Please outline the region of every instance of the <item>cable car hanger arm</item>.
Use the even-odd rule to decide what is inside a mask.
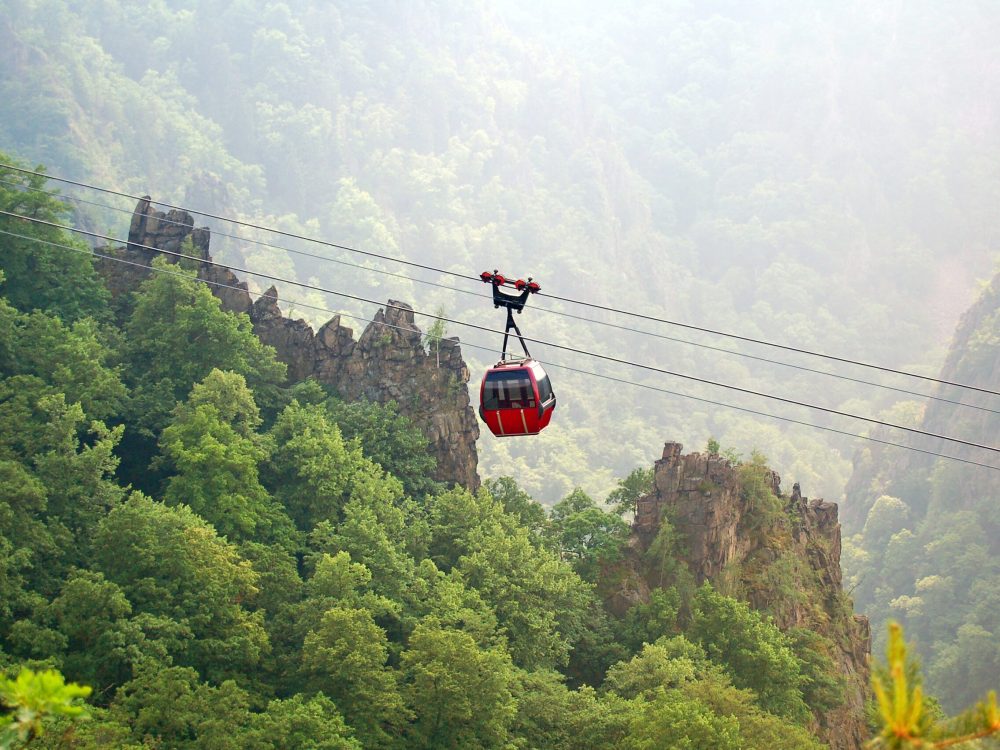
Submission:
[[[527,283],[521,278],[514,282],[508,282],[506,278],[495,269],[492,274],[487,271],[483,272],[480,277],[484,283],[490,283],[492,287],[494,304],[495,308],[505,307],[507,314],[502,350],[501,361],[506,360],[508,343],[511,329],[515,332],[527,359],[531,358],[525,341],[513,317],[513,312],[521,313],[527,301],[529,294],[538,292],[541,286],[528,277]],[[510,283],[520,292],[517,296],[505,293],[502,289],[504,285]]]

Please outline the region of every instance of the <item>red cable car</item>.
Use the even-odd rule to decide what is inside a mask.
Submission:
[[[556,404],[556,399],[550,381],[541,364],[531,358],[521,333],[514,321],[512,313],[522,311],[529,295],[540,291],[540,286],[529,278],[527,282],[519,279],[512,284],[521,294],[515,296],[507,295],[501,289],[508,281],[496,271],[481,274],[482,281],[493,284],[494,307],[506,307],[507,319],[501,360],[486,372],[481,385],[479,415],[495,436],[536,435],[548,425]],[[525,353],[525,358],[508,360],[506,350],[510,333],[513,328]]]
[[[517,360],[501,361],[487,371],[481,385],[479,415],[495,436],[536,435],[548,425],[556,404],[556,399],[547,375],[540,364],[529,358]]]

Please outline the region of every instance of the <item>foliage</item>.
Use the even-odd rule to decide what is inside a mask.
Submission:
[[[135,679],[121,686],[112,712],[122,716],[130,727],[133,738],[145,744],[160,744],[180,748],[212,747],[221,750],[236,750],[242,746],[241,731],[249,722],[249,695],[230,679],[216,686],[200,682],[196,670],[186,667],[170,667],[165,669],[141,669]]]
[[[286,373],[285,365],[277,361],[273,349],[263,345],[253,333],[248,317],[222,311],[218,300],[206,286],[179,272],[179,274],[155,274],[145,281],[136,295],[135,306],[124,327],[127,343],[124,350],[127,378],[132,390],[131,412],[136,423],[145,429],[157,433],[163,427],[176,404],[187,397],[192,387],[216,369],[241,374],[259,397],[268,393],[268,388],[280,384]],[[153,263],[165,268],[165,261],[158,259]]]
[[[621,641],[633,651],[638,651],[646,644],[654,643],[660,638],[676,631],[678,627],[678,618],[680,607],[680,593],[676,587],[670,587],[651,590],[648,604],[641,602],[634,605],[627,611],[623,619]]]
[[[596,604],[592,589],[574,573],[572,568],[553,553],[534,544],[527,529],[518,526],[514,518],[503,513],[499,505],[482,491],[476,496],[458,490],[437,498],[431,509],[432,552],[440,546],[434,539],[448,540],[449,559],[455,559],[455,568],[467,584],[478,591],[485,601],[495,609],[499,626],[506,631],[511,655],[516,665],[526,668],[552,667],[566,663],[573,645],[587,629],[587,609]],[[446,498],[461,501],[472,513],[448,513],[448,523],[435,524],[434,517],[441,519],[439,502]],[[436,529],[454,529],[441,534]]]
[[[522,672],[517,673],[515,686],[517,710],[512,732],[519,738],[523,738],[518,746],[548,748],[555,750],[599,750],[619,747],[630,731],[631,707],[628,702],[613,694],[599,695],[593,688],[585,686],[574,691],[567,687],[558,673],[547,671]]]
[[[501,649],[481,650],[469,634],[440,627],[432,621],[416,626],[401,659],[405,701],[414,718],[407,729],[408,746],[421,748],[458,747],[505,747],[508,739],[508,728],[515,714],[515,703],[511,691],[513,671],[509,656]]]
[[[693,621],[690,630],[692,638],[703,647],[711,659],[725,666],[736,686],[752,689],[759,695],[761,706],[772,713],[803,724],[809,718],[809,712],[802,695],[803,680],[801,672],[801,663],[796,657],[789,640],[774,624],[744,603],[718,593],[707,583],[697,590],[694,602]]]
[[[725,750],[736,750],[742,746],[739,723],[735,717],[717,714],[707,705],[696,699],[690,699],[680,691],[661,689],[639,702],[639,711],[633,722],[629,738],[623,744],[625,748],[640,750],[668,747],[686,750],[709,747]]]
[[[835,644],[828,638],[815,631],[799,627],[793,627],[786,632],[792,649],[799,662],[802,675],[802,692],[804,701],[815,712],[826,712],[844,704],[846,686],[843,676],[837,673],[832,656],[836,648]]]
[[[193,387],[187,401],[175,408],[171,423],[161,432],[160,443],[164,458],[174,468],[164,490],[164,500],[174,504],[185,504],[216,527],[220,533],[234,540],[253,538],[292,545],[291,522],[260,483],[258,466],[267,455],[269,445],[256,433],[261,421],[256,404],[243,376],[215,369]]]
[[[27,745],[44,734],[46,723],[54,717],[86,717],[87,713],[82,701],[92,692],[90,687],[66,682],[61,674],[53,670],[34,671],[23,667],[14,680],[0,676],[0,703],[13,713],[0,716],[0,748],[5,749]]]
[[[610,669],[604,687],[627,699],[654,692],[661,688],[676,689],[703,677],[710,667],[706,653],[701,647],[682,636],[662,638],[651,644],[644,644],[640,653],[627,662],[621,662]]]
[[[99,523],[95,536],[95,567],[124,592],[136,612],[164,619],[158,629],[168,634],[175,625],[178,638],[165,638],[164,645],[168,654],[181,665],[197,665],[205,676],[218,679],[254,666],[269,647],[261,616],[245,607],[257,592],[258,577],[232,544],[219,537],[215,529],[186,506],[169,507],[136,493]]]
[[[321,411],[292,401],[279,415],[269,434],[273,446],[264,467],[264,480],[301,530],[308,531],[324,520],[336,522],[342,519],[345,505],[353,497],[362,497],[371,504],[392,504],[404,491],[394,476],[386,476],[381,467],[364,455],[356,443],[345,442],[337,425]]]
[[[86,317],[105,318],[109,294],[96,273],[87,244],[67,231],[43,224],[0,215],[0,229],[8,234],[0,235],[0,290],[13,307],[27,314],[35,310],[45,310],[69,324]],[[54,224],[66,224],[70,211],[68,205],[46,186],[46,177],[18,172],[0,166],[0,210]],[[0,161],[21,166],[7,154],[0,152]]]
[[[624,747],[700,747],[718,745],[738,747],[766,747],[784,750],[818,750],[820,743],[804,728],[761,709],[753,690],[734,688],[727,673],[720,665],[712,663],[703,649],[682,636],[663,637],[652,644],[646,644],[637,656],[612,668],[604,686],[641,707]]]
[[[563,559],[568,560],[583,579],[595,583],[602,566],[618,560],[629,531],[628,524],[617,514],[604,511],[597,506],[593,499],[578,488],[552,508],[549,525],[546,532],[554,548],[558,550]]]
[[[360,739],[367,748],[387,745],[406,715],[393,670],[387,668],[388,646],[385,632],[377,626],[369,610],[340,606],[330,609],[324,613],[317,627],[306,636],[302,651],[303,670],[308,674],[312,688],[332,698],[349,723],[356,728]]]
[[[520,525],[530,530],[533,536],[541,544],[546,538],[545,532],[547,525],[547,515],[544,507],[518,486],[514,478],[506,476],[486,479],[483,485],[493,499],[501,503],[504,512],[517,518]]]
[[[885,664],[878,664],[872,675],[872,685],[877,703],[881,727],[878,736],[869,743],[869,747],[893,750],[905,750],[909,748],[944,748],[971,742],[1000,732],[1000,714],[995,691],[990,691],[985,700],[950,722],[936,723],[927,698],[923,693],[921,676],[916,661],[909,655],[902,628],[897,623],[890,623]]]
[[[0,370],[5,376],[30,375],[43,380],[56,391],[64,393],[70,403],[79,402],[89,419],[104,419],[119,412],[127,393],[121,381],[119,369],[112,364],[114,354],[104,337],[105,329],[99,328],[92,319],[82,319],[67,325],[54,315],[39,310],[29,314],[20,313],[0,298]]]
[[[746,504],[748,512],[745,516],[746,522],[751,529],[760,530],[772,527],[781,517],[781,503],[772,490],[770,484],[771,474],[766,457],[757,451],[753,451],[750,461],[739,463],[738,472],[741,491],[741,497]]]
[[[695,581],[682,556],[683,540],[671,521],[669,509],[665,507],[662,512],[657,533],[645,553],[645,562],[656,576],[656,583],[660,589],[672,588],[678,593],[679,607],[688,608],[690,600],[694,593]]]
[[[357,442],[365,456],[379,465],[387,472],[402,482],[404,492],[411,497],[422,497],[440,490],[442,485],[432,478],[436,468],[436,460],[429,450],[427,438],[412,422],[399,413],[398,405],[390,400],[386,405],[362,400],[350,403],[331,398],[326,403],[326,408],[332,421],[339,427],[344,439]]]
[[[619,481],[618,485],[608,496],[605,503],[620,515],[634,514],[636,509],[636,503],[639,498],[651,493],[653,489],[653,469],[640,467],[635,469],[625,478]]]
[[[277,750],[288,748],[308,747],[314,750],[361,750],[361,745],[352,737],[352,733],[332,700],[321,694],[306,698],[300,694],[290,698],[273,700],[268,703],[266,710],[252,718],[253,729],[250,734],[257,744],[251,746]]]
[[[424,336],[424,344],[435,353],[436,364],[440,368],[440,351],[441,343],[447,329],[447,322],[443,319],[446,314],[445,307],[438,307],[435,312],[436,319],[428,328]]]

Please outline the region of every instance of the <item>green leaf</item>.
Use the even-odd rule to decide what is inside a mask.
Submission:
[[[0,724],[0,748],[10,748],[14,741],[25,743],[43,735],[47,720],[57,717],[81,718],[87,715],[87,709],[81,702],[91,694],[91,688],[74,683],[66,683],[63,676],[55,670],[34,671],[24,667],[14,680],[0,678],[0,703],[13,711],[12,715],[5,716]]]

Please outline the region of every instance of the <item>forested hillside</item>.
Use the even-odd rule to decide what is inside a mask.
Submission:
[[[502,321],[481,284],[211,218],[196,209],[469,276],[494,269],[539,280],[546,292],[997,390],[999,298],[996,275],[1000,189],[1000,11],[985,2],[745,3],[416,2],[0,0],[0,162],[44,166],[55,175],[187,207],[211,232],[213,257],[251,272],[224,305],[198,282],[195,260],[109,290],[86,256],[91,245],[125,246],[136,199],[0,169],[0,209],[93,230],[120,241],[94,240],[0,216],[0,473],[0,663],[54,666],[94,688],[95,720],[75,731],[77,746],[261,747],[436,746],[640,747],[674,743],[675,719],[693,747],[811,747],[821,736],[826,642],[780,635],[790,615],[753,595],[781,588],[796,614],[821,611],[798,584],[812,576],[784,553],[801,529],[787,501],[756,536],[776,546],[731,567],[705,590],[666,576],[664,593],[605,612],[601,576],[637,552],[626,522],[665,438],[721,451],[730,469],[758,465],[759,450],[790,485],[842,503],[846,588],[870,618],[878,652],[888,618],[903,621],[928,669],[928,689],[952,712],[997,684],[997,474],[658,391],[674,391],[857,434],[870,424],[533,344],[560,397],[553,425],[532,441],[476,440],[463,388],[496,359],[500,338],[451,323],[430,338],[460,336],[462,349],[427,351],[432,313],[497,329]],[[992,445],[1000,431],[995,412],[946,407],[923,394],[968,401],[966,389],[937,387],[542,297],[518,319],[527,335],[691,375]],[[725,635],[702,626],[732,616],[792,687],[777,704],[725,652]],[[372,304],[269,281],[254,271],[371,299],[406,301],[391,322]],[[982,453],[889,429],[871,436],[981,461]],[[667,576],[691,562],[665,537],[658,562]],[[354,375],[370,359],[383,369],[366,380]],[[980,393],[973,405],[997,410],[996,397]],[[717,490],[707,476],[685,491]],[[800,366],[859,378],[830,378]]]
[[[991,212],[1000,194],[996,104],[999,79],[990,52],[998,17],[983,3],[810,5],[777,1],[752,10],[741,3],[625,4],[387,2],[359,5],[308,2],[130,3],[4,0],[0,5],[0,149],[47,164],[55,172],[225,215],[240,215],[297,232],[470,274],[497,267],[516,275],[533,274],[557,294],[636,307],[655,315],[929,372],[937,368],[955,318],[971,300],[974,278],[987,275],[998,242]],[[664,429],[693,445],[713,434],[744,452],[760,447],[788,475],[828,497],[840,497],[855,444],[837,437],[647,391],[636,392],[553,368],[563,403],[556,425],[532,445],[482,441],[486,474],[514,473],[533,494],[551,503],[580,483],[593,493],[608,491],[616,477],[652,460]],[[783,395],[876,413],[899,395],[542,313],[542,301],[523,320],[529,334],[766,391],[780,383]],[[211,228],[246,238],[215,243],[215,257],[343,290],[381,288],[383,298],[408,300],[416,309],[498,326],[487,304],[445,291],[253,245],[246,231],[212,221]],[[540,359],[767,410],[774,404],[538,348]],[[123,237],[132,203],[73,189],[78,198],[113,204],[126,215],[79,203],[75,210],[90,225]],[[372,316],[372,308],[279,287],[292,312],[317,324],[327,317],[294,301]],[[466,343],[498,346],[489,336],[452,328]],[[785,405],[776,411],[811,422],[828,418]],[[466,348],[475,371],[496,356]],[[684,339],[689,334],[663,327],[655,332]],[[853,433],[865,426],[828,420]],[[405,271],[369,258],[364,264]],[[302,246],[268,235],[271,244]]]
[[[995,470],[918,456],[904,462],[891,459],[880,450],[867,450],[859,453],[848,491],[848,506],[854,510],[844,519],[849,538],[845,560],[848,582],[861,608],[872,616],[876,634],[889,618],[905,623],[928,667],[929,686],[950,711],[968,703],[973,696],[995,686],[1000,669],[1000,603],[996,594],[1000,580],[1000,511],[1000,481]],[[1000,279],[997,275],[962,318],[941,374],[942,378],[993,390],[1000,381]],[[942,403],[914,404],[915,421],[923,427],[993,443],[1000,434],[1000,416],[995,409],[997,398],[980,392],[965,400],[990,411],[977,411]],[[961,454],[973,460],[977,453],[969,448]]]
[[[630,545],[628,524],[578,489],[547,513],[509,478],[490,479],[477,493],[429,480],[435,469],[420,431],[396,411],[373,402],[342,403],[314,380],[289,382],[285,365],[254,335],[248,315],[228,312],[196,276],[194,257],[171,265],[160,257],[135,291],[112,302],[88,255],[67,233],[8,216],[0,219],[0,473],[0,669],[55,667],[70,680],[92,686],[89,722],[56,721],[33,745],[66,748],[467,748],[820,747],[818,718],[845,701],[826,642],[783,633],[768,616],[706,584],[694,587],[680,546],[658,548],[659,587],[616,614],[605,607],[597,585]],[[0,209],[35,219],[60,219],[67,208],[41,189],[42,180],[0,173],[23,188],[0,188]],[[611,499],[626,514],[652,488],[648,471],[625,478]]]

